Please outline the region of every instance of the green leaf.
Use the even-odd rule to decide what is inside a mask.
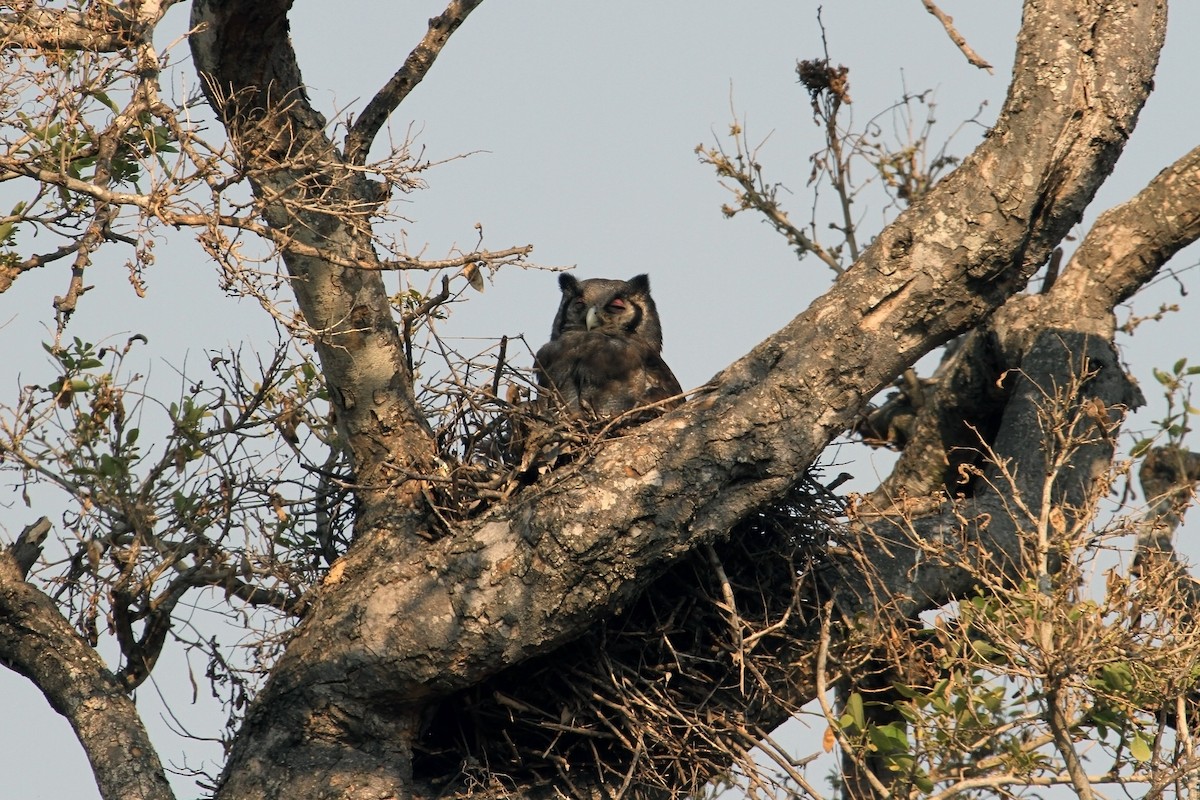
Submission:
[[[848,713],[852,718],[854,724],[859,731],[865,730],[866,726],[864,709],[862,696],[857,692],[852,692],[847,700],[846,709]]]
[[[119,114],[120,110],[116,103],[112,101],[106,93],[102,92],[94,92],[92,95],[106,106],[115,114]]]
[[[1104,684],[1109,690],[1119,693],[1126,693],[1132,690],[1134,683],[1132,671],[1127,663],[1115,663],[1102,666],[1100,672]]]
[[[1001,651],[996,648],[988,642],[981,640],[971,640],[970,645],[975,654],[987,661],[991,661],[1001,655]]]
[[[874,726],[869,729],[869,737],[876,750],[884,754],[904,752],[908,752],[909,744],[906,732],[904,728],[893,723],[880,726]]]
[[[1148,762],[1151,758],[1152,754],[1150,744],[1142,733],[1135,732],[1132,737],[1129,743],[1130,753],[1135,760],[1141,763]]]
[[[1138,441],[1131,450],[1130,456],[1135,458],[1143,456],[1150,450],[1154,443],[1154,438],[1145,438]]]
[[[106,453],[101,455],[98,467],[98,470],[101,475],[107,477],[116,477],[122,472],[120,463]]]
[[[1091,712],[1090,716],[1094,724],[1101,728],[1114,729],[1118,729],[1125,725],[1128,721],[1127,717],[1123,714],[1112,708],[1096,708]]]

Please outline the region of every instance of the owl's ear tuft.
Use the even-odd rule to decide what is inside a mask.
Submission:
[[[568,273],[560,273],[558,281],[561,289],[564,294],[577,294],[581,293],[579,282],[574,276]]]
[[[635,291],[648,293],[650,288],[648,276],[647,274],[641,274],[632,278],[627,282]]]

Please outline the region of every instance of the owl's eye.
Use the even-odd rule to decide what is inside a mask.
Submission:
[[[615,298],[607,304],[607,309],[611,311],[620,311],[627,307],[624,300],[620,298]]]
[[[581,308],[585,305],[582,298],[575,298],[571,304],[574,308]]]

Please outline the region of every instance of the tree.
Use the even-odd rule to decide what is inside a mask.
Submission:
[[[190,48],[203,98],[227,137],[215,142],[192,117],[199,105],[163,101],[152,33],[171,3],[21,5],[2,16],[12,120],[0,169],[36,188],[7,216],[0,289],[45,263],[70,262],[71,282],[54,304],[64,328],[81,301],[91,254],[108,243],[132,247],[135,286],[159,225],[194,229],[234,290],[259,299],[291,337],[254,369],[234,353],[211,362],[219,387],[194,384],[167,408],[168,430],[153,447],[142,442],[120,366],[127,349],[101,352],[81,341],[49,348],[62,374],[8,414],[3,453],[22,481],[54,483],[78,506],[80,540],[57,570],[34,570],[48,525],[32,524],[0,562],[0,658],[34,683],[77,730],[105,798],[172,796],[128,693],[150,675],[185,596],[216,586],[234,604],[273,610],[287,632],[263,647],[270,674],[239,721],[216,797],[668,796],[718,779],[796,709],[842,678],[845,712],[829,712],[844,747],[869,752],[848,769],[850,792],[946,786],[965,791],[961,774],[918,772],[920,711],[981,698],[986,668],[1020,664],[1023,643],[1000,635],[1015,618],[1043,619],[1039,653],[1065,653],[1062,622],[1082,619],[1073,556],[1086,551],[1123,413],[1138,401],[1112,350],[1114,310],[1197,235],[1196,150],[1169,167],[1137,197],[1106,214],[1040,294],[1019,294],[1079,220],[1128,138],[1150,88],[1166,22],[1165,3],[1028,2],[1009,97],[986,141],[895,218],[804,313],[700,389],[681,409],[610,439],[561,428],[527,437],[515,460],[513,439],[531,413],[504,355],[449,366],[449,387],[429,378],[417,339],[459,283],[528,254],[521,246],[430,263],[376,236],[393,195],[415,188],[424,165],[401,148],[369,164],[376,136],[479,2],[451,2],[398,70],[337,138],[307,96],[288,36],[289,3],[193,0]],[[1119,730],[1122,744],[1153,756],[1167,746],[1138,728],[1144,716],[1166,715],[1186,750],[1194,679],[1151,691],[1128,653],[1096,677],[1109,704],[1082,708],[1074,679],[1087,665],[1044,662],[1040,721],[1080,796],[1091,785],[1076,752],[1081,731]],[[955,341],[933,383],[902,395],[912,409],[896,471],[846,518],[808,473],[833,438],[858,425],[869,403],[929,351]],[[1179,446],[1155,454],[1164,506],[1151,509],[1134,580],[1111,596],[1126,599],[1128,631],[1157,613],[1153,646],[1186,640],[1191,620],[1161,599],[1188,593],[1162,532],[1196,470]],[[881,704],[909,711],[904,724],[868,721],[855,680],[860,663],[877,663],[902,697]],[[388,296],[382,273],[444,270],[443,292]],[[254,263],[277,255],[298,315],[281,314],[273,274]],[[919,616],[957,601],[965,611],[930,635]],[[107,630],[122,651],[113,671],[93,648]],[[21,254],[31,229],[62,243],[35,256]],[[1017,748],[1029,763],[1010,780],[1036,784],[1041,755]],[[1162,373],[1178,400],[1188,367]],[[213,645],[214,676],[233,681]],[[485,385],[459,380],[483,366]],[[734,163],[725,176],[751,181]]]

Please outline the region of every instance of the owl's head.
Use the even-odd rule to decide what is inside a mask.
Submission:
[[[656,352],[661,351],[662,335],[658,312],[650,293],[648,275],[642,274],[627,281],[607,279],[589,279],[581,281],[569,274],[564,273],[559,276],[562,299],[552,328],[551,339],[558,339],[564,332],[588,330],[639,338],[652,346]]]

